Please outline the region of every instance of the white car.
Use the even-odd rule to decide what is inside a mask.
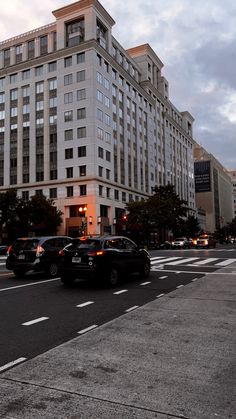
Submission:
[[[179,248],[177,249],[189,248],[190,246],[190,244],[187,238],[183,237],[181,238],[176,238],[172,243],[172,248]]]

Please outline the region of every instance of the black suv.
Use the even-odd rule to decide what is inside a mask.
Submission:
[[[65,247],[60,253],[61,257],[60,272],[62,282],[68,285],[73,283],[76,278],[91,278],[99,282],[104,280],[108,283],[113,286],[117,285],[121,277],[131,273],[139,273],[141,277],[148,277],[150,272],[150,260],[149,253],[144,249],[139,249],[136,244],[127,237],[117,236],[90,237],[74,239],[72,243]]]
[[[17,277],[22,277],[28,271],[44,271],[52,277],[56,277],[58,274],[58,267],[59,251],[72,241],[71,237],[61,236],[49,236],[47,237],[43,237],[19,238],[9,247],[6,262],[6,268],[13,271]]]

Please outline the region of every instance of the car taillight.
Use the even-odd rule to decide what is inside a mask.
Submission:
[[[7,250],[7,256],[9,256],[10,252],[11,254],[13,250],[12,249],[12,245],[10,245]]]
[[[61,249],[59,252],[59,256],[65,256],[65,252],[64,249]]]
[[[204,243],[206,245],[208,245],[208,240],[205,240]]]
[[[39,246],[41,245],[37,246],[36,253],[36,257],[38,257],[42,256],[43,252],[44,254],[45,249],[41,246]]]
[[[92,257],[105,255],[104,254],[107,252],[103,251],[95,251],[94,252],[90,252],[89,251],[88,256]]]

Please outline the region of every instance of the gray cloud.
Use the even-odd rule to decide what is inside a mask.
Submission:
[[[181,110],[189,110],[195,119],[194,130],[194,137],[227,168],[236,168],[236,142],[235,138],[236,118],[236,81],[235,74],[236,52],[235,46],[236,36],[236,2],[232,0],[200,0],[196,1],[184,0],[136,0],[130,0],[124,4],[115,0],[101,0],[102,5],[114,19],[116,23],[113,29],[113,34],[125,49],[145,42],[150,44],[164,64],[163,75],[169,80],[170,90],[170,100]],[[1,5],[0,31],[2,40],[54,21],[51,11],[73,2],[73,0],[43,0],[39,2],[35,0],[12,0]]]

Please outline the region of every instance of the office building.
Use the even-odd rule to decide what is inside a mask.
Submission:
[[[117,221],[125,211],[126,203],[132,200],[141,200],[151,195],[153,187],[172,183],[180,197],[187,200],[190,208],[195,209],[193,166],[193,118],[188,111],[179,112],[170,100],[168,82],[162,75],[163,63],[148,44],[125,50],[112,35],[113,19],[97,0],[82,0],[53,11],[54,22],[0,43],[0,192],[9,188],[17,188],[18,194],[26,200],[34,194],[44,195],[54,200],[56,205],[64,214],[60,233],[73,234],[115,232]]]
[[[236,170],[228,170],[228,173],[231,178],[232,188],[232,210],[233,218],[235,218],[236,216]]]
[[[205,210],[206,214],[206,231],[212,233],[216,230],[224,226],[232,220],[232,192],[231,179],[227,171],[215,157],[206,151],[203,147],[196,143],[194,147],[194,159],[195,183],[196,207]]]

